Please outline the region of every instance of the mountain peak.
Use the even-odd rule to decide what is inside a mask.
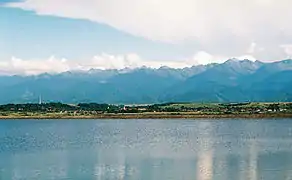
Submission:
[[[292,59],[288,59],[284,60],[279,62],[282,62],[284,64],[292,64]]]
[[[228,59],[228,60],[224,62],[225,64],[234,63],[253,63],[257,61],[258,60],[254,61],[248,59],[244,59],[230,58],[232,59]]]
[[[158,69],[162,70],[166,70],[171,69],[170,67],[166,66],[162,66]]]
[[[230,63],[235,62],[239,62],[241,60],[234,58],[229,58],[231,59],[227,59],[224,63]]]

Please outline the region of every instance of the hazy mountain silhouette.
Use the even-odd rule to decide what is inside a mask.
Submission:
[[[37,102],[40,94],[46,102],[56,101],[68,103],[85,102],[114,103],[154,103],[175,101],[198,102],[234,102],[257,101],[292,101],[292,60],[287,60],[271,63],[264,63],[259,61],[255,61],[230,59],[221,64],[200,65],[182,69],[175,69],[167,67],[162,67],[158,69],[153,69],[145,67],[134,69],[112,70],[98,70],[94,69],[84,72],[69,72],[53,75],[47,73],[36,76],[0,76],[0,103],[14,103]]]

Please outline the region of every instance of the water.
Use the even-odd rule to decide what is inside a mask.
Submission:
[[[88,180],[92,179],[99,180],[234,180],[292,180],[292,119],[272,120],[241,120],[236,120],[111,120],[48,120],[44,121],[28,120],[0,121],[0,180],[38,180],[57,179]]]

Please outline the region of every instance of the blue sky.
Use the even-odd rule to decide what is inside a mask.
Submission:
[[[235,0],[231,2],[226,0],[142,0],[138,2],[134,0],[88,0],[84,1],[76,0],[26,0],[20,1],[0,0],[0,71],[18,73],[27,71],[31,72],[41,66],[38,72],[54,70],[54,67],[49,68],[50,63],[54,62],[61,65],[58,71],[69,70],[83,67],[102,68],[111,68],[134,67],[143,65],[156,66],[165,65],[177,67],[218,62],[223,62],[229,58],[235,58],[242,59],[247,58],[252,60],[273,61],[286,58],[292,56],[292,27],[288,18],[292,14],[289,8],[292,2],[283,0],[279,1],[273,0]]]
[[[13,56],[24,58],[46,58],[52,55],[72,59],[87,59],[92,57],[97,54],[103,53],[116,54],[137,53],[145,58],[156,59],[174,59],[189,55],[193,52],[191,47],[184,44],[175,45],[161,42],[156,42],[140,37],[135,36],[125,32],[119,31],[107,25],[96,23],[90,21],[49,16],[39,16],[32,12],[19,9],[0,7],[0,18],[1,16],[0,26],[1,42],[1,48],[2,52],[0,56],[1,59],[9,58]]]

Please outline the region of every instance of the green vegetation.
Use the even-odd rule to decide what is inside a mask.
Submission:
[[[233,114],[248,113],[254,113],[258,114],[263,113],[276,113],[283,112],[288,113],[292,112],[292,103],[228,103],[224,104],[212,103],[205,104],[203,103],[199,104],[199,103],[194,104],[190,103],[186,104],[168,103],[170,104],[165,104],[162,106],[160,106],[163,111],[172,112],[191,112],[212,113],[229,113]]]
[[[212,103],[171,103],[147,105],[115,105],[91,103],[70,104],[54,103],[46,103],[44,104],[12,104],[0,105],[0,116],[2,119],[13,118],[193,118],[202,117],[206,118],[219,117],[292,117],[292,103],[230,103],[226,104]]]

